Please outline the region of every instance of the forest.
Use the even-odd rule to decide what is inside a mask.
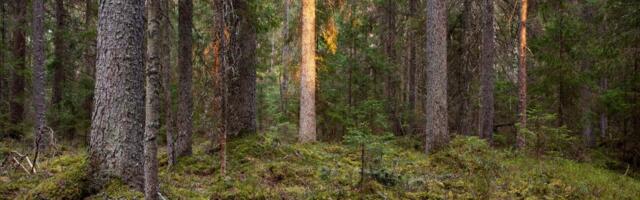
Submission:
[[[0,0],[0,199],[136,199],[157,200],[180,199],[622,199],[640,199],[640,0],[629,0]]]

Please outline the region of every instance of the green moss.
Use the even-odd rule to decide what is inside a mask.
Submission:
[[[62,156],[48,163],[44,163],[42,166],[56,174],[53,177],[45,179],[34,188],[27,193],[24,199],[80,199],[86,196],[88,193],[87,187],[88,183],[86,162],[83,156]]]
[[[107,199],[144,199],[144,194],[140,192],[133,189],[121,181],[116,179],[115,179],[108,183],[102,191],[96,194],[86,198],[84,198],[90,200]]]

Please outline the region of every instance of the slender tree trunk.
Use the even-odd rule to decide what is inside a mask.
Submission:
[[[159,186],[158,179],[157,143],[156,139],[158,135],[160,127],[160,116],[161,102],[160,98],[161,80],[160,74],[161,64],[161,58],[169,56],[161,54],[163,49],[162,40],[167,39],[162,37],[162,31],[163,19],[161,5],[161,1],[155,0],[149,0],[147,3],[147,56],[148,60],[146,68],[146,95],[145,128],[144,151],[144,187],[145,199],[150,200],[154,200],[158,199]]]
[[[385,1],[382,7],[383,13],[383,22],[384,28],[382,36],[382,44],[384,52],[393,67],[397,60],[396,46],[396,28],[397,2],[390,0],[385,0]],[[398,100],[396,92],[400,89],[397,78],[396,69],[388,70],[385,80],[386,99],[388,103],[387,108],[390,115],[389,117],[393,125],[393,130],[396,135],[402,135],[404,131],[403,130],[402,123],[398,113]]]
[[[289,44],[289,14],[290,0],[284,0],[284,16],[283,37],[282,58],[282,67],[281,76],[280,89],[281,111],[285,117],[287,114],[288,97],[289,67]]]
[[[482,29],[481,63],[480,71],[481,81],[480,91],[481,95],[480,116],[479,118],[481,126],[480,125],[481,130],[479,130],[481,137],[490,141],[492,140],[494,124],[494,90],[495,86],[494,79],[495,47],[494,10],[493,0],[483,0]]]
[[[96,37],[92,34],[95,30],[95,22],[97,18],[97,14],[95,6],[98,3],[94,0],[85,0],[85,14],[84,18],[85,34],[90,35],[90,36],[86,41],[84,52],[84,62],[85,68],[84,70],[88,78],[95,82],[96,54],[96,44],[97,46]],[[85,99],[83,104],[83,108],[88,111],[89,116],[88,117],[89,119],[93,109],[93,105],[94,91],[91,91],[89,95]]]
[[[427,65],[427,78],[426,121],[426,135],[425,152],[428,154],[447,143],[449,139],[448,130],[447,95],[447,16],[445,0],[427,0],[427,56],[429,59]]]
[[[520,21],[520,32],[519,61],[519,71],[518,75],[519,89],[519,125],[521,129],[526,129],[527,121],[527,117],[526,113],[527,107],[527,69],[526,62],[527,40],[527,27],[526,29],[527,15],[528,7],[527,0],[521,0]],[[516,146],[519,148],[523,148],[525,145],[525,138],[522,131],[518,130],[516,141]]]
[[[408,133],[413,135],[415,128],[417,115],[416,111],[417,93],[417,46],[420,42],[409,42],[409,46],[408,79],[408,96],[410,119],[410,127]],[[412,16],[413,20],[418,21],[418,0],[409,0],[409,9]],[[417,36],[417,30],[415,30],[415,27],[411,26],[409,32],[409,37],[414,40]]]
[[[65,69],[66,64],[67,60],[66,55],[66,51],[64,33],[66,29],[66,24],[65,20],[66,16],[63,0],[55,0],[55,10],[56,28],[54,32],[54,52],[55,62],[53,63],[54,73],[52,104],[54,106],[58,109],[62,108],[61,102],[63,97],[64,89],[64,83],[66,78]]]
[[[5,53],[6,45],[6,1],[2,1],[0,4],[0,62],[0,75],[1,73],[0,80],[0,112],[6,113],[5,101],[6,101],[9,93],[6,93],[8,84],[6,78],[7,69]],[[5,132],[5,127],[4,123],[0,123],[0,131]],[[5,120],[1,116],[0,119]]]
[[[113,178],[117,178],[140,191],[143,191],[143,147],[145,111],[144,66],[144,0],[102,0],[99,8],[98,35],[97,53],[99,54],[96,67],[95,108],[93,112],[89,153],[89,164],[92,183],[91,187],[97,189],[101,188]]]
[[[32,82],[33,90],[33,103],[35,114],[34,123],[35,121],[35,145],[36,151],[46,151],[49,147],[51,138],[49,134],[45,134],[46,118],[45,89],[45,69],[44,67],[45,63],[44,18],[44,4],[43,0],[33,0],[32,6],[33,6],[32,36],[33,44],[32,48],[33,52],[33,78]]]
[[[164,102],[164,122],[166,133],[168,162],[169,168],[176,164],[175,139],[176,127],[176,115],[173,108],[173,97],[171,91],[171,85],[173,81],[172,75],[174,71],[172,66],[171,57],[172,59],[171,51],[173,36],[171,29],[171,22],[169,16],[170,7],[169,0],[161,0],[161,7],[160,18],[161,22],[160,29],[161,39],[160,41],[162,46],[161,51],[161,58],[160,56],[162,75]]]
[[[9,132],[10,137],[17,138],[23,138],[21,127],[21,124],[24,118],[24,98],[25,88],[26,48],[25,25],[26,27],[26,6],[28,5],[21,0],[13,0],[12,10],[14,11],[14,21],[15,25],[12,36],[12,45],[13,69],[11,72],[12,81],[11,86],[9,105],[10,112],[9,117],[9,121],[11,125],[11,129]]]
[[[607,116],[606,109],[603,109],[600,113],[600,129],[601,139],[603,140],[606,138],[608,125],[608,120]],[[608,89],[608,81],[606,77],[601,80],[601,95],[605,93]]]
[[[471,71],[477,64],[477,58],[474,53],[475,45],[473,41],[477,39],[476,34],[475,18],[473,7],[476,0],[464,0],[463,25],[464,26],[462,40],[462,62],[460,65],[458,75],[458,89],[460,93],[460,104],[458,107],[458,112],[457,133],[470,136],[472,123],[471,110],[471,86],[472,82]]]
[[[301,47],[301,77],[300,116],[299,137],[299,141],[303,143],[316,141],[316,120],[315,105],[316,73],[315,52],[316,48],[315,29],[315,21],[316,15],[315,0],[302,0],[302,7],[301,20],[302,24]]]
[[[227,12],[225,6],[225,0],[215,0],[216,4],[217,18],[215,19],[216,27],[219,30],[215,32],[220,43],[220,49],[218,54],[218,58],[220,65],[214,72],[216,73],[215,85],[214,87],[216,92],[214,106],[214,112],[217,119],[216,130],[217,132],[217,142],[220,148],[219,154],[220,164],[220,174],[223,178],[226,174],[226,142],[228,131],[228,126],[230,119],[229,113],[230,109],[227,103],[228,101],[228,82],[229,77],[228,73],[230,68],[228,65],[228,38],[225,34],[225,30],[227,26],[225,16],[227,16]],[[212,141],[214,145],[216,141]]]
[[[178,72],[179,78],[179,92],[178,119],[178,134],[176,140],[176,156],[179,157],[191,155],[192,151],[192,123],[193,105],[192,82],[193,71],[192,68],[192,38],[193,18],[192,13],[193,5],[192,0],[179,0],[179,49],[178,64],[179,68]]]

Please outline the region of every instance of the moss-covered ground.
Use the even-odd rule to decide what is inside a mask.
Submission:
[[[228,171],[226,177],[220,177],[218,158],[216,153],[207,153],[210,145],[206,142],[195,144],[193,156],[181,158],[178,164],[171,169],[167,168],[166,152],[160,151],[160,168],[161,194],[168,199],[640,199],[640,181],[622,174],[604,169],[595,165],[554,157],[534,158],[510,151],[491,148],[482,140],[472,137],[458,137],[446,148],[428,157],[419,151],[404,147],[406,143],[401,140],[385,144],[380,151],[368,152],[366,178],[361,183],[361,149],[349,145],[325,143],[297,144],[287,137],[276,134],[264,134],[231,140],[228,146]],[[41,172],[36,175],[28,175],[18,170],[0,174],[0,199],[140,199],[143,195],[116,181],[98,193],[86,191],[86,156],[83,150],[64,150],[62,155],[43,161],[40,166]]]

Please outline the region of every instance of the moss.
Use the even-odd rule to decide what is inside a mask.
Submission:
[[[84,198],[90,200],[107,199],[144,199],[144,194],[140,192],[133,189],[121,181],[120,180],[114,179],[106,185],[104,189],[100,192],[96,194],[86,198]]]
[[[86,162],[83,156],[62,156],[53,160],[49,163],[43,163],[43,167],[55,174],[53,177],[45,179],[34,188],[27,193],[24,199],[80,199],[86,196],[88,193],[87,187],[88,183]]]

